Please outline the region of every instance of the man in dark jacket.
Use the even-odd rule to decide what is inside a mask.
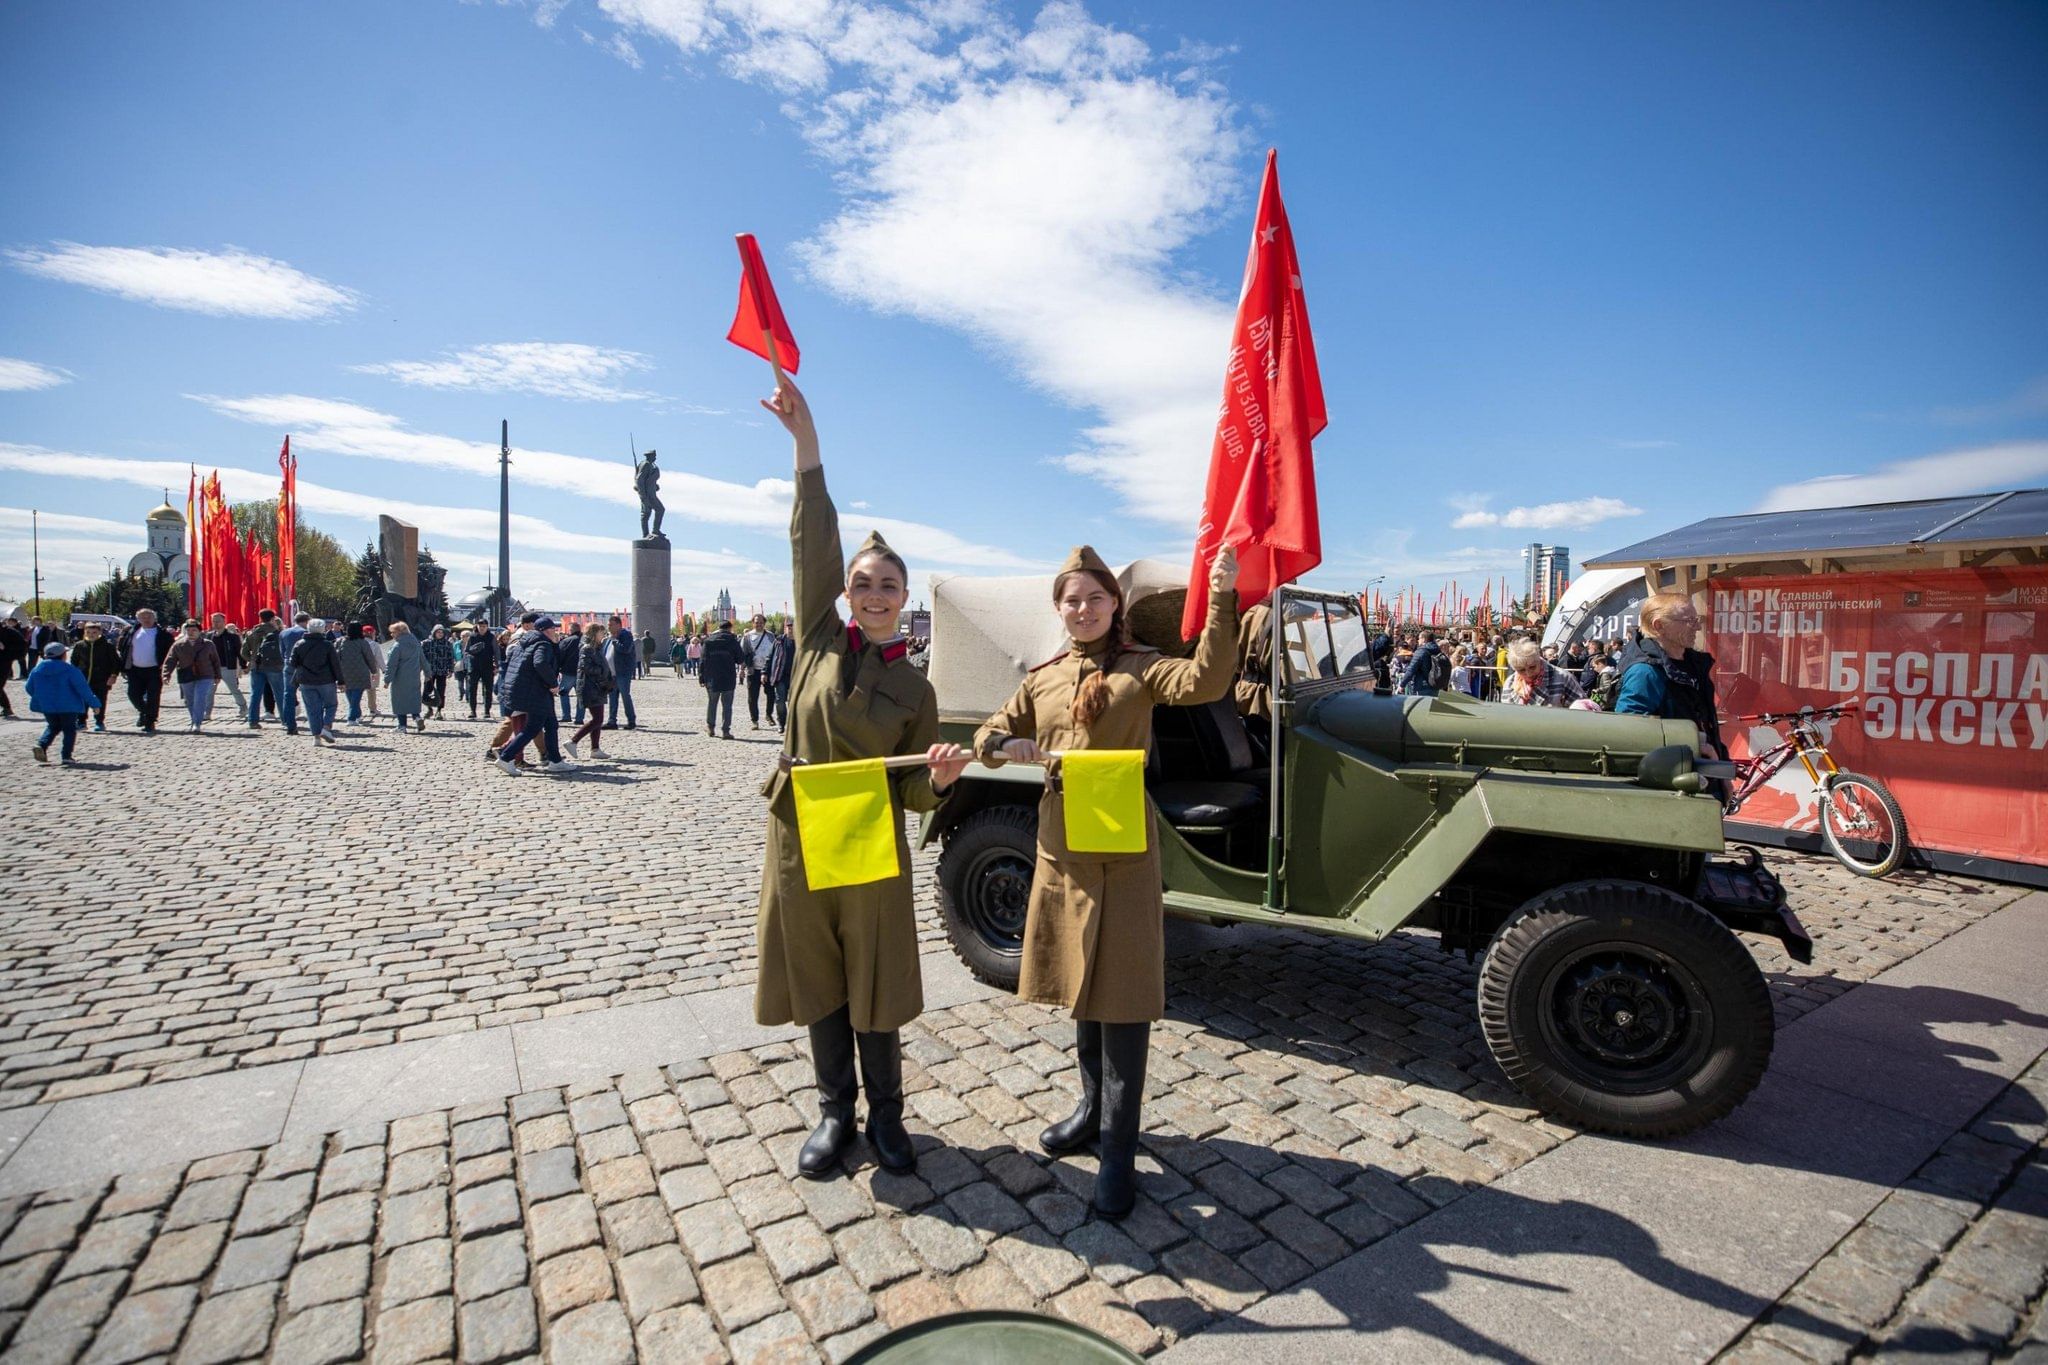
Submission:
[[[637,716],[631,689],[639,664],[638,646],[631,633],[617,615],[607,619],[611,633],[606,645],[606,661],[613,675],[614,688],[607,701],[608,713],[605,729],[618,729],[620,709],[623,703],[626,729],[636,728]]]
[[[463,690],[471,718],[476,718],[478,701],[481,695],[485,718],[490,715],[493,697],[493,682],[498,663],[496,643],[488,628],[479,625],[473,627],[463,648],[465,665]]]
[[[242,635],[223,613],[211,613],[212,628],[206,636],[214,645],[221,673],[220,682],[229,692],[238,710],[237,721],[247,720],[247,704],[240,680],[244,665],[242,658]]]
[[[556,651],[559,673],[560,720],[571,721],[575,720],[574,698],[578,683],[583,643],[582,634],[572,629],[559,636]]]
[[[1436,696],[1440,692],[1439,678],[1441,670],[1437,669],[1436,662],[1442,655],[1435,632],[1426,630],[1421,634],[1421,645],[1416,649],[1402,678],[1402,691],[1411,695]]]
[[[302,637],[294,644],[288,657],[288,668],[304,704],[313,744],[333,746],[336,742],[330,733],[337,706],[337,690],[340,679],[340,662],[338,648],[326,632],[324,622],[312,620],[306,624]]]
[[[0,680],[17,676],[25,676],[27,671],[28,643],[26,633],[11,619],[0,620]],[[7,714],[12,714],[11,705]]]
[[[716,630],[706,641],[703,647],[699,678],[707,693],[707,734],[719,734],[718,713],[722,702],[724,716],[722,734],[725,739],[733,738],[731,727],[734,695],[739,674],[744,664],[744,651],[739,639],[733,635],[730,621],[721,621]]]
[[[307,634],[310,618],[308,613],[302,611],[295,614],[292,625],[281,630],[278,643],[283,665],[283,688],[282,713],[287,735],[296,735],[298,731],[298,696],[297,685],[290,661],[297,642]]]
[[[104,732],[106,706],[113,679],[121,673],[120,650],[114,641],[106,639],[102,625],[92,621],[84,626],[84,638],[71,649],[70,662],[84,674],[97,702],[93,712],[93,728],[95,732]]]
[[[158,625],[155,612],[148,607],[138,610],[136,625],[125,632],[120,643],[120,661],[127,680],[127,694],[136,711],[139,726],[145,734],[155,734],[161,696],[163,664],[175,639],[172,632]]]
[[[534,623],[534,629],[511,648],[505,661],[501,705],[506,714],[521,713],[526,718],[518,734],[499,751],[498,766],[509,775],[520,775],[517,759],[526,744],[538,736],[543,737],[541,772],[558,772],[571,765],[559,753],[559,722],[555,707],[555,694],[560,691],[559,626],[552,618],[541,616]]]
[[[281,633],[275,611],[263,609],[256,624],[240,642],[242,663],[248,675],[247,722],[250,729],[259,728],[266,697],[280,710],[283,706],[283,658],[280,640]]]
[[[769,668],[767,681],[770,689],[770,716],[778,731],[785,731],[787,724],[787,699],[792,680],[796,652],[791,623],[787,621],[774,639],[775,645]]]
[[[40,616],[32,616],[29,637],[31,653],[35,659],[40,660],[44,655],[44,651],[49,643],[69,643],[61,629],[52,623],[45,623]]]

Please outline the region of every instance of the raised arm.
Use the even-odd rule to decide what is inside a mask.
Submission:
[[[1219,552],[1211,568],[1207,617],[1191,658],[1158,658],[1145,670],[1144,681],[1156,704],[1199,705],[1228,696],[1236,673],[1238,618],[1235,588],[1238,570],[1234,550],[1227,543]]]
[[[791,525],[793,591],[799,647],[828,648],[843,630],[836,603],[844,587],[844,563],[836,511],[825,484],[815,423],[803,395],[785,373],[771,399],[762,400],[762,406],[776,416],[793,437],[796,486]]]

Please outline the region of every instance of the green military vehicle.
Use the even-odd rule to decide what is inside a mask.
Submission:
[[[1252,922],[1375,942],[1408,927],[1436,931],[1445,950],[1483,954],[1476,1003],[1485,1039],[1506,1075],[1547,1114],[1583,1128],[1639,1137],[1675,1136],[1730,1112],[1760,1080],[1773,1045],[1773,1009],[1760,971],[1735,931],[1773,934],[1797,961],[1810,961],[1811,943],[1759,858],[1725,859],[1720,807],[1690,724],[1586,711],[1512,707],[1464,698],[1375,695],[1358,600],[1285,588],[1273,613],[1272,718],[1247,722],[1229,699],[1203,707],[1158,708],[1146,782],[1158,819],[1167,912],[1219,924]],[[1043,769],[974,765],[947,806],[924,822],[924,843],[939,842],[941,908],[954,951],[980,980],[1015,988]],[[1045,578],[938,580],[931,666],[946,738],[961,741],[1011,694],[1025,670],[1062,647]],[[1137,638],[1178,650],[1182,571],[1142,560],[1120,571]]]

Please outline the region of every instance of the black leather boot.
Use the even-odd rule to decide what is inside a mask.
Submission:
[[[1137,1190],[1135,1165],[1149,1043],[1150,1023],[1101,1024],[1103,1066],[1100,1139],[1100,1164],[1092,1206],[1103,1217],[1114,1220],[1126,1216],[1134,1206]]]
[[[837,1011],[809,1027],[822,1118],[799,1152],[798,1165],[803,1176],[816,1179],[831,1175],[837,1168],[839,1159],[854,1138],[856,1087],[855,1064],[855,1040],[848,1007],[843,1004]]]
[[[905,1172],[916,1168],[916,1152],[902,1122],[903,1102],[901,1056],[897,1032],[858,1032],[857,1037],[863,1087],[866,1093],[867,1117],[866,1134],[881,1164],[892,1171]]]
[[[1097,1138],[1101,1113],[1100,1100],[1103,1066],[1101,1025],[1088,1021],[1076,1021],[1076,1054],[1080,1072],[1081,1094],[1075,1109],[1068,1117],[1049,1126],[1040,1135],[1041,1147],[1049,1153],[1060,1154],[1084,1148]]]

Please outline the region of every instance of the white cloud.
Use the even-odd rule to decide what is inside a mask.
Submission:
[[[1184,50],[1157,59],[1140,39],[1092,20],[1078,4],[1054,0],[1023,30],[976,2],[893,6],[873,0],[600,0],[603,11],[630,31],[666,40],[686,55],[716,55],[734,76],[792,94],[789,112],[807,138],[837,165],[848,202],[799,252],[815,277],[836,293],[880,311],[906,314],[969,334],[1058,401],[1099,415],[1078,450],[1055,453],[1061,466],[1109,485],[1130,512],[1183,529],[1194,524],[1210,449],[1232,311],[1222,291],[1191,283],[1173,267],[1173,254],[1211,226],[1251,183],[1240,158],[1248,145],[1235,108],[1208,80],[1193,81]]]
[[[356,372],[385,376],[414,387],[526,393],[566,399],[613,402],[659,398],[658,394],[621,387],[620,381],[630,373],[650,368],[649,358],[638,353],[577,343],[520,342],[492,343],[449,353],[435,361],[397,361],[351,366]]]
[[[445,468],[496,479],[499,453],[497,443],[412,431],[396,416],[346,402],[286,394],[236,398],[190,395],[223,415],[291,433],[295,450],[352,455],[418,466]],[[787,527],[795,485],[790,479],[768,478],[745,484],[711,478],[664,464],[660,488],[670,521],[693,520],[778,533]],[[512,455],[512,475],[516,483],[562,490],[638,510],[638,500],[624,456],[610,461],[515,446]],[[1000,548],[967,541],[943,529],[916,522],[874,520],[909,558],[936,566],[968,568],[1029,568],[1033,562]],[[622,532],[634,523],[621,520]]]
[[[158,247],[105,247],[58,241],[48,248],[9,250],[6,254],[19,269],[41,277],[79,285],[158,306],[211,314],[286,319],[318,319],[355,308],[358,294],[299,271],[286,263],[231,247],[215,252]]]
[[[1939,498],[2027,486],[2048,480],[2048,440],[2002,443],[1943,452],[1894,462],[1867,473],[1827,475],[1770,489],[1754,511],[1769,512]]]
[[[143,528],[140,514],[132,526],[100,518],[42,511],[34,516],[28,508],[0,507],[0,565],[7,566],[8,579],[0,585],[0,596],[14,601],[29,596],[32,565],[39,563],[44,595],[70,597],[107,578],[109,560],[123,570],[131,557],[143,547]]]
[[[1506,529],[1550,530],[1582,528],[1612,519],[1640,515],[1642,510],[1614,497],[1595,496],[1575,500],[1515,507],[1502,514],[1484,510],[1484,498],[1453,499],[1453,505],[1464,509],[1451,523],[1453,529],[1501,528]]]
[[[0,528],[17,528],[24,531],[39,530],[40,534],[103,534],[140,536],[144,530],[140,516],[133,525],[101,518],[39,511],[24,508],[0,507]]]
[[[70,382],[73,377],[71,372],[18,358],[0,357],[0,392],[36,391],[51,388]]]

